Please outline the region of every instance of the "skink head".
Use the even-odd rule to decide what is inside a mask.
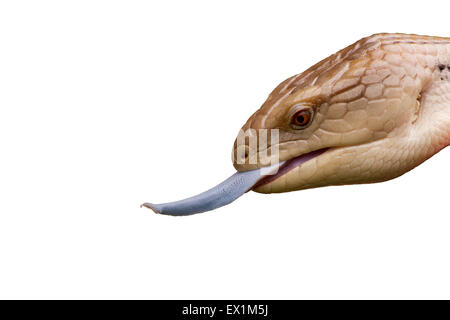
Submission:
[[[384,43],[386,36],[375,35],[361,40],[317,64],[301,74],[285,80],[273,91],[260,109],[253,114],[243,127],[233,146],[233,164],[239,172],[266,166],[275,158],[279,161],[291,161],[291,168],[255,189],[259,192],[282,192],[321,186],[343,184],[377,182],[393,178],[409,170],[422,161],[408,155],[411,141],[411,126],[416,120],[422,97],[421,93],[430,75],[426,68],[416,64],[413,75],[409,75],[411,64],[399,65],[394,55],[400,55],[402,48],[393,48]],[[323,150],[307,161],[298,161],[299,157],[306,156],[318,150]]]

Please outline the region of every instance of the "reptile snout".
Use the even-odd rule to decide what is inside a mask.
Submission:
[[[235,141],[232,152],[232,157],[233,165],[239,172],[252,170],[258,168],[258,149],[257,136],[250,134],[242,137],[243,133],[241,131]]]

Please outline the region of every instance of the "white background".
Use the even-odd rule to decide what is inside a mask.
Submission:
[[[408,174],[383,184],[324,188],[276,195],[249,193],[227,207],[212,212],[184,218],[160,216],[138,206],[144,201],[161,202],[176,200],[204,191],[232,174],[231,147],[238,130],[279,82],[363,37],[377,32],[402,32],[450,37],[450,1],[390,1],[268,1],[2,1],[0,12],[0,298],[237,298],[308,298],[450,298],[450,242],[449,177],[450,148],[443,151]]]

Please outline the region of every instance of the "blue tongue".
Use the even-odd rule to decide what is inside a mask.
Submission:
[[[243,172],[238,172],[216,186],[204,192],[192,197],[182,200],[174,202],[159,204],[145,203],[141,205],[153,210],[156,213],[177,216],[191,215],[208,211],[224,206],[232,202],[249,190],[264,176],[276,173],[278,169],[283,163],[278,163],[269,167]]]

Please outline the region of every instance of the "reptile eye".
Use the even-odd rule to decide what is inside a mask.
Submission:
[[[309,109],[303,109],[298,111],[292,116],[292,120],[291,121],[294,128],[299,129],[303,129],[307,127],[310,124],[313,117],[313,113],[311,109],[307,108]]]

